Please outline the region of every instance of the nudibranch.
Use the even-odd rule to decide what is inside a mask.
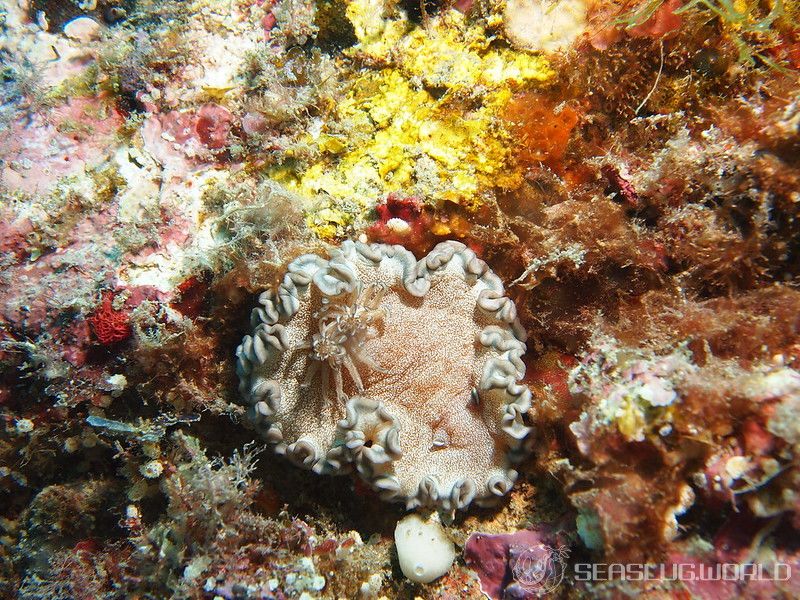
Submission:
[[[401,246],[346,241],[326,259],[310,253],[291,262],[279,287],[262,293],[251,317],[252,334],[245,336],[236,353],[241,395],[254,428],[282,455],[298,465],[319,473],[336,474],[356,470],[385,500],[404,502],[408,509],[423,506],[451,512],[471,505],[492,505],[510,490],[518,474],[512,467],[526,455],[530,430],[523,419],[531,405],[531,391],[520,382],[524,375],[525,333],[518,320],[516,308],[496,274],[465,245],[454,241],[442,242],[420,261]]]

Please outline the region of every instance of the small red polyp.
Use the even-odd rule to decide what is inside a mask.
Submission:
[[[116,310],[112,307],[112,303],[114,295],[112,292],[105,292],[103,296],[103,300],[101,305],[98,309],[89,319],[90,324],[93,332],[98,341],[104,345],[109,345],[123,341],[127,339],[131,336],[132,332],[129,313],[125,311]]]

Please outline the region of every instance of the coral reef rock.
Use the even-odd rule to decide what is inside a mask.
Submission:
[[[320,473],[346,473],[354,468],[386,500],[405,502],[407,507],[427,506],[449,511],[466,508],[473,500],[482,506],[492,504],[509,491],[518,474],[511,466],[525,455],[529,427],[522,421],[531,404],[530,390],[519,382],[524,375],[525,334],[517,319],[515,304],[505,296],[502,281],[465,245],[452,241],[440,243],[421,261],[400,246],[345,242],[326,259],[308,253],[292,261],[278,290],[264,292],[252,314],[253,331],[237,349],[240,388],[251,421],[279,454],[285,454],[292,462]]]

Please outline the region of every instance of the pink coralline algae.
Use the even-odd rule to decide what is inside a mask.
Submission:
[[[755,518],[745,510],[733,515],[726,521],[713,539],[713,547],[699,552],[687,545],[685,551],[673,551],[667,556],[666,573],[671,574],[679,567],[685,571],[704,575],[695,577],[682,577],[681,584],[694,600],[714,600],[721,598],[794,598],[800,597],[800,581],[795,575],[800,567],[800,558],[791,539],[792,533],[787,530],[776,529],[777,522]],[[775,546],[764,538],[773,533],[779,544]],[[735,572],[743,573],[747,568],[752,575],[736,577]]]
[[[33,229],[30,219],[26,218],[16,218],[11,211],[2,211],[0,214],[1,219],[0,222],[0,257],[5,260],[18,261],[30,253],[30,248],[26,238],[32,233]]]
[[[0,171],[0,183],[11,189],[32,193],[43,193],[49,190],[63,177],[90,169],[102,161],[112,147],[116,132],[123,122],[122,114],[109,107],[106,99],[98,97],[92,98],[77,97],[45,114],[36,114],[9,124],[6,134],[0,140],[0,156],[4,157]]]
[[[479,577],[483,593],[493,600],[509,598],[521,599],[538,597],[539,592],[551,591],[530,583],[534,581],[542,582],[549,581],[556,585],[563,574],[559,561],[562,542],[556,534],[549,531],[525,529],[513,533],[499,534],[473,533],[468,539],[464,549],[464,557],[467,565],[475,571]]]
[[[682,23],[681,15],[674,13],[679,10],[683,4],[682,0],[667,0],[645,21],[635,27],[628,29],[627,33],[632,37],[637,38],[648,37],[654,39],[666,37],[670,34],[677,32]]]
[[[225,151],[229,144],[235,117],[225,108],[213,103],[202,105],[197,111],[179,111],[175,110],[161,114],[155,114],[145,120],[142,131],[146,149],[161,162],[182,171],[196,167],[203,163],[211,163],[226,156]]]
[[[197,135],[206,147],[213,150],[218,150],[227,146],[233,120],[233,116],[227,109],[215,104],[206,104],[200,108],[197,114],[195,128]]]

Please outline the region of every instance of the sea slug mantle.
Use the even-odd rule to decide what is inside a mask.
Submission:
[[[457,241],[442,242],[419,262],[404,247],[346,241],[326,259],[309,253],[291,262],[279,288],[262,293],[251,317],[252,334],[245,336],[236,353],[240,390],[250,421],[277,453],[285,455],[294,463],[319,473],[347,473],[354,468],[385,500],[405,502],[408,509],[423,506],[449,511],[466,508],[472,502],[489,506],[509,491],[518,474],[512,467],[527,453],[526,440],[530,431],[523,418],[531,404],[531,391],[519,382],[524,375],[525,335],[512,300],[505,296],[502,282],[475,253]]]

